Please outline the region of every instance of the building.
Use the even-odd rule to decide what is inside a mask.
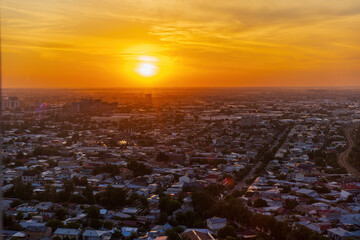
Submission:
[[[212,235],[212,234],[208,232],[204,232],[196,230],[192,230],[185,232],[181,234],[180,235],[181,239],[185,239],[196,240],[215,240],[215,239]]]
[[[14,96],[10,96],[4,99],[2,104],[3,104],[2,106],[3,110],[14,110],[20,108],[20,103],[18,99],[18,97]]]
[[[111,231],[107,231],[93,230],[86,230],[83,234],[83,240],[110,240],[111,238]]]
[[[94,100],[92,99],[82,99],[78,102],[72,102],[70,105],[70,111],[73,113],[87,113],[102,112],[111,111],[117,108],[118,107],[118,103],[114,102],[110,103],[111,102],[104,102],[99,99]]]
[[[25,239],[34,240],[46,238],[50,238],[51,236],[51,228],[46,226],[28,226],[25,231]]]
[[[175,162],[181,164],[186,160],[186,158],[185,154],[179,153],[166,153],[166,155],[168,159],[169,162]]]
[[[71,161],[67,159],[68,160],[62,160],[58,161],[58,167],[63,168],[68,168],[72,167],[72,163]]]
[[[245,116],[242,116],[241,119],[241,126],[246,127],[253,126],[257,126],[259,121],[259,118],[254,115],[249,115]]]
[[[360,231],[350,232],[341,228],[332,228],[327,230],[328,235],[331,239],[338,240],[356,239],[359,239],[360,235]]]
[[[207,226],[210,230],[215,231],[217,231],[222,228],[226,226],[227,222],[226,218],[222,218],[214,217],[212,218],[210,218],[206,220],[207,224]]]
[[[22,182],[32,182],[38,179],[38,175],[34,173],[24,173],[21,177]]]
[[[184,176],[179,177],[179,182],[182,183],[190,183],[191,181],[190,177],[188,175],[184,175]]]
[[[54,233],[54,237],[58,237],[62,238],[62,239],[66,237],[70,239],[80,240],[81,229],[77,229],[61,228],[57,228],[55,232]]]

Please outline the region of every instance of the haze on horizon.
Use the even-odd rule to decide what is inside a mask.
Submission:
[[[266,0],[248,1],[229,0],[225,1],[187,0],[99,0],[3,0],[1,7],[1,20],[2,88],[96,88],[119,87],[207,87],[288,86],[360,86],[360,2],[356,0],[303,0],[299,1],[275,0],[270,3]]]

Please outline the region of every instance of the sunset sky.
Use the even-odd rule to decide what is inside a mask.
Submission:
[[[284,86],[360,86],[360,0],[254,0],[250,1],[236,0],[2,0],[1,13],[1,23],[2,83],[3,87],[46,88],[62,87],[69,88],[152,87]]]

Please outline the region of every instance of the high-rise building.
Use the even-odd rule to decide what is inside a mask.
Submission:
[[[2,103],[2,107],[5,111],[6,109],[10,110],[14,110],[20,107],[20,103],[18,99],[18,97],[14,96],[10,96],[6,98],[5,98]]]
[[[96,112],[102,112],[111,111],[117,108],[118,104],[119,103],[113,102],[114,103],[104,102],[99,99],[94,100],[92,99],[82,99],[78,102],[72,102],[70,105],[70,111],[76,113]]]

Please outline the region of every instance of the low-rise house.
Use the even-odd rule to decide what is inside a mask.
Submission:
[[[188,175],[184,175],[184,176],[179,177],[179,182],[182,183],[188,183],[193,182],[192,177],[191,179]]]
[[[21,177],[22,182],[33,182],[37,180],[38,178],[38,174],[32,173],[23,173],[23,175]]]
[[[121,230],[123,236],[127,237],[132,236],[130,235],[134,233],[135,235],[138,231],[138,228],[128,227],[122,227]]]
[[[25,239],[25,233],[16,231],[6,230],[2,229],[2,235],[4,239]]]
[[[358,239],[360,236],[360,231],[351,232],[343,229],[341,228],[332,228],[327,230],[328,235],[331,239],[338,240],[343,240]]]
[[[161,210],[159,209],[153,209],[150,211],[150,215],[157,217],[155,218],[158,219],[159,218],[161,214]]]
[[[57,228],[55,232],[54,231],[54,236],[61,237],[59,238],[64,238],[66,237],[70,239],[80,240],[81,229],[77,229],[61,228]]]
[[[151,195],[151,196],[147,198],[148,202],[151,204],[158,204],[160,199],[158,195]]]
[[[32,240],[42,239],[45,238],[49,238],[51,237],[51,233],[52,231],[50,227],[44,226],[28,226],[25,230],[25,239]]]
[[[168,223],[164,225],[157,225],[152,228],[148,233],[149,236],[152,237],[160,236],[164,235],[166,230],[174,228],[169,224]]]
[[[208,175],[207,175],[205,179],[210,182],[213,183],[217,183],[219,178],[219,176],[214,174],[210,174]]]
[[[318,196],[317,192],[313,190],[309,189],[302,188],[297,190],[296,189],[296,193],[302,196],[305,196],[314,197]]]
[[[19,223],[22,227],[26,229],[27,228],[31,226],[37,227],[41,227],[45,226],[46,223],[42,222],[40,222],[33,220],[28,220],[26,221],[20,221],[20,223]]]
[[[49,211],[52,206],[53,206],[53,203],[51,202],[41,202],[34,207],[37,207],[39,210],[44,211]]]
[[[137,208],[131,207],[127,207],[129,208],[124,208],[122,211],[122,213],[132,215],[134,215],[138,213],[139,209]]]
[[[212,218],[210,218],[206,220],[207,224],[207,226],[210,230],[215,231],[217,231],[222,228],[226,226],[227,222],[226,218],[222,218],[214,217]]]
[[[185,238],[187,238],[193,240],[215,240],[215,239],[210,232],[204,232],[196,230],[189,230],[191,231],[187,231],[181,234],[180,235],[182,239]]]
[[[93,230],[86,230],[83,234],[83,240],[110,240],[111,238],[111,231],[107,231]]]

